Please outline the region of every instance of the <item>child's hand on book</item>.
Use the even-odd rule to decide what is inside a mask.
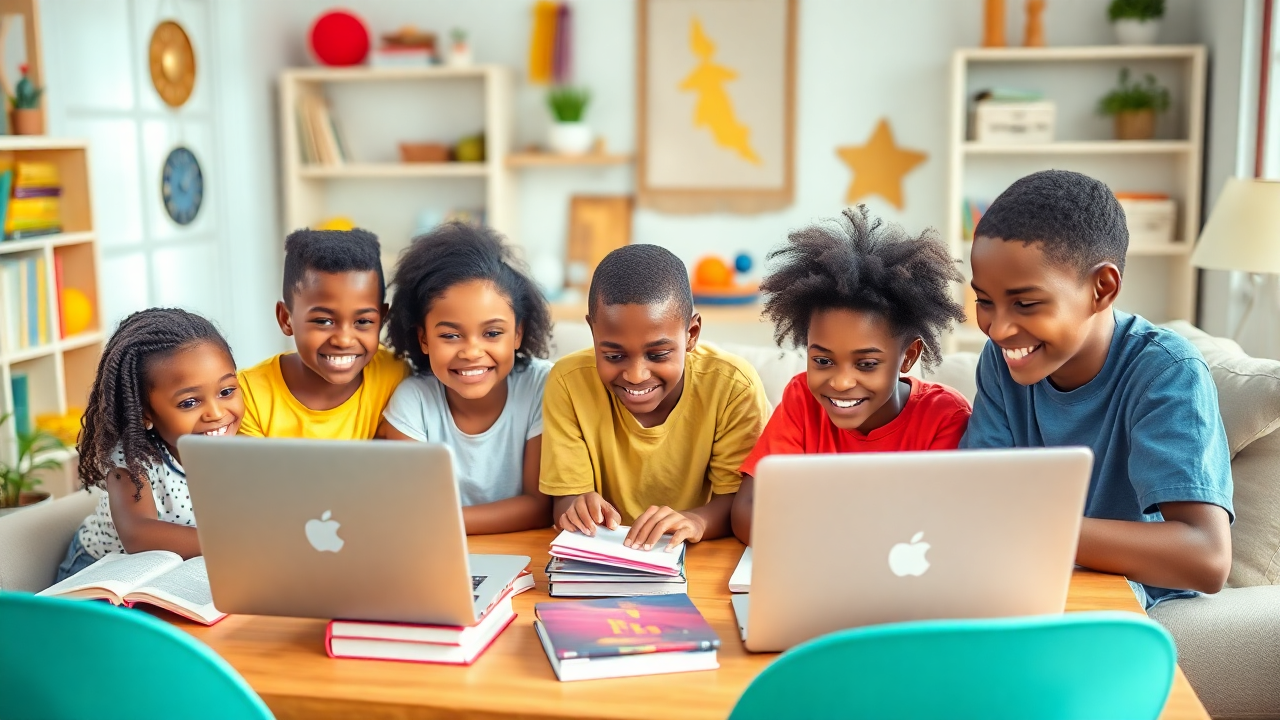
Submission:
[[[621,520],[620,513],[597,492],[592,491],[578,496],[566,511],[560,517],[557,524],[561,529],[579,532],[594,537],[597,525],[603,525],[611,530],[617,528]]]
[[[684,515],[666,506],[652,506],[636,519],[623,543],[627,547],[640,550],[650,550],[659,542],[663,535],[670,533],[672,537],[664,550],[671,552],[678,548],[681,543],[687,540],[695,543],[701,541],[705,528],[705,521],[696,515]]]

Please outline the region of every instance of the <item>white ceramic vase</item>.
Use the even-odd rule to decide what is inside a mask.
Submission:
[[[1139,20],[1133,19],[1120,19],[1112,23],[1117,41],[1120,45],[1150,45],[1156,43],[1160,27],[1160,19]]]
[[[569,155],[579,155],[584,154],[590,150],[594,138],[591,128],[584,122],[554,122],[550,128],[548,139],[548,147],[553,153]]]

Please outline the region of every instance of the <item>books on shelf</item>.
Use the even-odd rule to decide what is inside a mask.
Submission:
[[[565,531],[553,541],[550,552],[552,557],[546,568],[549,584],[549,594],[553,597],[608,597],[653,596],[687,592],[687,579],[684,572],[685,547],[683,543],[673,552],[667,553],[664,548],[671,537],[667,536],[650,551],[635,550],[621,545],[629,529],[623,526],[613,531],[600,526],[594,538]]]
[[[46,262],[43,254],[0,260],[0,307],[3,311],[0,321],[3,325],[4,349],[6,353],[48,344],[53,341],[49,303],[48,280]]]
[[[343,140],[328,104],[323,98],[313,95],[304,95],[299,99],[296,113],[300,144],[300,157],[304,165],[313,165],[336,166],[344,164],[348,159],[346,144]]]
[[[473,625],[464,627],[417,624],[334,620],[328,624],[325,638],[327,655],[334,658],[389,660],[412,662],[469,665],[475,661],[516,617],[511,598],[535,586],[533,576],[526,570],[509,584]]]
[[[751,577],[752,571],[752,547],[746,547],[740,560],[729,580],[729,588],[732,593],[746,593],[750,592]]]
[[[536,604],[534,627],[558,680],[569,681],[718,669],[717,651],[721,640],[685,594],[663,596],[623,599],[606,599]]]
[[[8,201],[4,214],[4,234],[6,239],[21,239],[62,232],[60,171],[55,163],[47,162],[19,161],[13,164],[12,173],[11,192],[6,187],[2,196]],[[0,189],[6,183],[0,179]]]
[[[39,593],[38,595],[76,599],[106,600],[115,604],[131,607],[139,603],[151,604],[204,625],[212,625],[227,616],[214,606],[203,556],[184,561],[176,553],[156,550],[130,554],[110,553],[89,567]]]

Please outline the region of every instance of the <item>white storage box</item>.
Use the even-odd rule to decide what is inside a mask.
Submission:
[[[1119,203],[1125,214],[1129,237],[1129,248],[1156,248],[1167,247],[1175,243],[1175,228],[1177,216],[1177,205],[1174,199],[1148,199],[1120,198]]]
[[[1056,105],[1050,101],[1015,102],[984,100],[976,103],[972,124],[972,140],[979,143],[998,144],[1036,144],[1053,142],[1056,116]]]

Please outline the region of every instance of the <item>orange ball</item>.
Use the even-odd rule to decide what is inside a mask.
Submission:
[[[734,273],[733,269],[719,257],[707,257],[700,260],[695,266],[694,281],[695,286],[707,288],[728,288],[733,286]]]

